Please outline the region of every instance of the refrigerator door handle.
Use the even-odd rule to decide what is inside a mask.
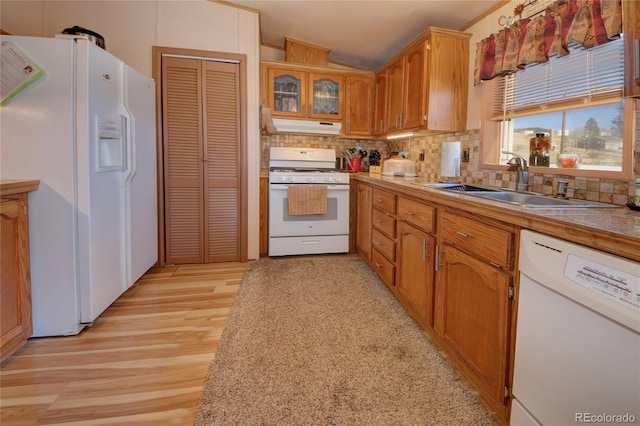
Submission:
[[[126,186],[132,180],[136,173],[135,151],[132,145],[133,138],[131,136],[131,126],[129,117],[125,115],[121,114],[123,143],[125,150],[124,163],[123,182]]]

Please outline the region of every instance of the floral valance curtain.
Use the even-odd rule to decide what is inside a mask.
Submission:
[[[622,11],[621,0],[558,0],[547,7],[540,15],[533,18],[515,19],[508,26],[477,43],[474,77],[475,86],[483,80],[487,80],[524,69],[527,64],[534,63],[547,62],[549,55],[556,54],[561,56],[569,54],[568,43],[575,42],[587,48],[605,43],[612,39],[619,37],[622,31]],[[522,12],[522,4],[513,11],[517,15]]]

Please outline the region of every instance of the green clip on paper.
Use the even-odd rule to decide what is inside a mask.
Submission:
[[[11,42],[2,42],[0,45],[0,71],[1,79],[0,96],[1,100],[0,105],[5,106],[11,99],[30,85],[44,75],[44,71],[32,60]]]

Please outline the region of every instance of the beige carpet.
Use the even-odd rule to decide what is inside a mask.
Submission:
[[[209,370],[195,424],[202,425],[489,425],[495,424],[473,391],[459,380],[453,369],[379,279],[362,260],[355,258],[319,258],[266,258],[249,263],[236,297],[215,358]]]

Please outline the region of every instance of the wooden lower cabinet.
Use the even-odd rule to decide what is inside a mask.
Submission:
[[[356,252],[368,262],[371,260],[371,244],[372,222],[372,188],[369,186],[359,182],[357,184],[357,196],[356,206],[357,210],[356,223]]]
[[[434,295],[435,255],[435,238],[411,225],[405,222],[398,222],[397,231],[397,270],[396,289],[400,296],[419,322],[429,327],[433,326]]]
[[[40,181],[28,181],[6,184],[0,184],[1,197],[0,202],[0,310],[0,360],[4,360],[24,344],[32,334],[30,269],[28,216],[27,207],[28,203],[27,192],[37,189]]]
[[[260,233],[259,238],[259,254],[266,256],[268,253],[268,234],[269,194],[269,181],[268,176],[260,176],[259,207],[260,205],[259,220]]]
[[[357,225],[358,253],[364,258],[405,308],[439,347],[445,352],[453,365],[477,390],[501,423],[508,423],[509,414],[514,330],[511,325],[515,319],[514,288],[514,263],[517,229],[509,224],[441,206],[429,200],[395,193],[387,187],[383,189],[368,183],[358,182],[358,208]]]
[[[370,236],[371,240],[371,259],[370,264],[382,280],[395,295],[396,267],[395,261],[396,253],[396,195],[376,188],[371,188],[371,232]]]
[[[372,256],[371,263],[374,270],[391,291],[394,292],[395,280],[395,267],[394,263],[386,258],[377,250],[372,250]]]
[[[483,392],[500,411],[504,411],[508,395],[504,393],[508,385],[508,366],[511,302],[509,295],[511,283],[511,276],[497,268],[487,264],[453,247],[444,245],[440,248],[439,259],[439,276],[436,300],[437,310],[434,328],[444,341],[447,349],[461,362],[469,377]]]

